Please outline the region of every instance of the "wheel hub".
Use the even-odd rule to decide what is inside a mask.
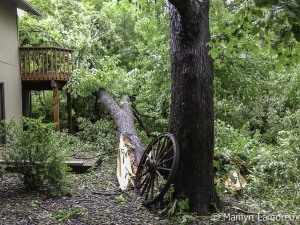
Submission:
[[[157,165],[156,161],[152,159],[148,159],[147,161],[147,165],[149,172],[154,172],[156,169]]]

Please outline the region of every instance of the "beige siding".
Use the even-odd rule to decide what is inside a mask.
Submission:
[[[20,71],[19,66],[18,36],[16,6],[12,4],[10,0],[0,0],[0,82],[4,83],[5,99],[5,113],[6,119],[16,118],[16,119],[20,117],[22,113],[21,96],[21,82],[19,72]]]

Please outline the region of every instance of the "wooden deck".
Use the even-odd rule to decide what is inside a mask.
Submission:
[[[20,57],[20,65],[21,81],[43,81],[48,80],[63,81],[67,82],[71,73],[73,69],[73,63],[72,54],[73,50],[69,49],[53,47],[19,47]]]
[[[74,172],[81,173],[85,172],[89,169],[93,167],[98,166],[102,163],[102,159],[100,157],[94,156],[96,157],[91,157],[75,158],[71,158],[67,161],[66,162],[69,167],[70,165],[70,167]]]
[[[52,47],[19,47],[20,71],[20,76],[22,83],[22,92],[23,90],[22,99],[23,115],[29,117],[31,110],[31,103],[30,90],[53,90],[53,115],[55,126],[56,124],[55,130],[60,131],[59,105],[60,101],[59,92],[68,81],[73,70],[74,66],[72,55],[73,50],[71,49]],[[72,127],[72,121],[71,98],[69,93],[67,98],[68,124],[70,130]]]
[[[71,156],[66,162],[67,165],[71,168],[73,172],[79,173],[83,173],[87,171],[89,169],[93,167],[99,166],[102,162],[102,159],[98,156],[91,156],[87,157],[87,156],[82,157],[78,156]],[[2,155],[3,151],[0,147],[0,165],[7,165],[7,163],[3,160]],[[12,162],[11,164],[13,164]]]

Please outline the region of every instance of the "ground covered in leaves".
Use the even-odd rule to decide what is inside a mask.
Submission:
[[[193,215],[188,215],[176,217],[169,217],[161,215],[157,209],[147,209],[141,205],[141,200],[135,194],[133,190],[122,193],[118,190],[118,185],[115,170],[116,167],[114,158],[104,160],[102,164],[94,170],[84,174],[70,174],[68,178],[71,184],[72,197],[52,197],[46,192],[29,192],[25,191],[21,180],[16,174],[6,173],[0,181],[0,225],[29,224],[72,224],[76,225],[109,224],[119,225],[128,224],[205,224],[212,224],[210,217],[204,218],[197,217]],[[236,224],[223,221],[219,221],[214,224]],[[227,206],[226,208],[227,212],[231,207]]]

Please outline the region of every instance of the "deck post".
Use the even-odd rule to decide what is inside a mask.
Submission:
[[[51,83],[51,85],[53,89],[53,111],[55,127],[55,131],[59,131],[60,130],[59,115],[59,93],[58,86],[56,82],[52,80]]]
[[[67,106],[68,122],[68,126],[69,132],[72,132],[72,126],[73,128],[72,123],[72,101],[70,93],[67,93]]]
[[[22,93],[22,115],[26,117],[30,117],[31,115],[31,91],[25,90],[23,90]]]

